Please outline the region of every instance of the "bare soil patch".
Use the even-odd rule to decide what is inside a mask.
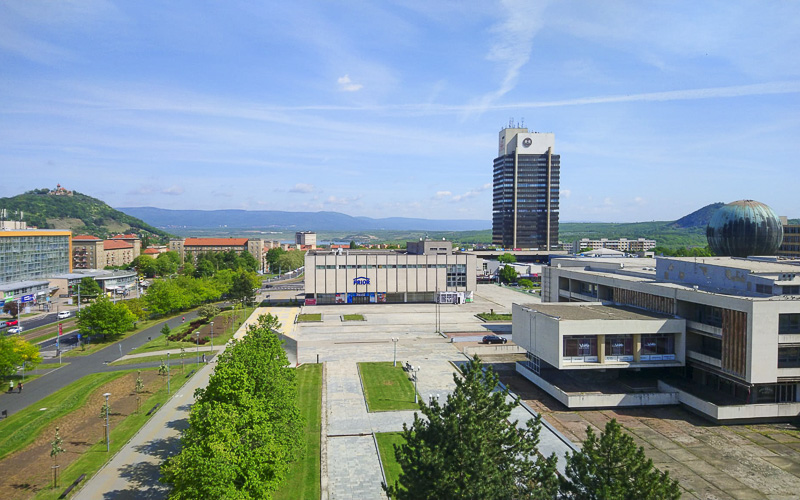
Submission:
[[[137,373],[134,371],[104,385],[93,392],[83,407],[51,423],[34,442],[25,448],[0,460],[0,498],[7,500],[26,499],[32,497],[35,493],[52,485],[52,470],[53,460],[50,456],[51,444],[57,426],[63,441],[62,447],[67,451],[59,455],[58,460],[61,470],[77,459],[93,445],[105,439],[104,426],[105,421],[99,417],[105,399],[103,394],[107,392],[111,394],[109,398],[109,424],[111,431],[123,419],[137,410],[136,394],[134,390]],[[141,401],[145,401],[155,389],[163,385],[165,379],[158,376],[156,371],[144,371],[140,374],[144,384],[144,392],[140,394]],[[142,407],[140,411],[148,412],[149,408]],[[60,483],[60,488],[66,488],[66,484]]]

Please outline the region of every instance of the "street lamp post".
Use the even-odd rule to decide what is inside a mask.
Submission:
[[[418,373],[421,368],[422,367],[417,366],[416,368],[412,368],[414,372],[414,377],[415,397],[415,404],[419,403],[418,402],[418,394],[417,390],[418,384]]]
[[[169,363],[170,358],[170,354],[168,351],[167,356],[167,377],[168,395],[169,395],[171,391],[170,390],[170,361]]]
[[[393,367],[396,367],[396,357],[397,347],[397,343],[399,339],[393,337],[392,339],[394,346],[393,365]]]
[[[196,334],[196,344],[197,364],[198,366],[200,361],[199,348],[199,330]]]
[[[211,344],[211,349],[213,355],[213,334],[214,322],[212,321],[210,322]]]
[[[109,413],[108,400],[111,393],[104,393],[103,395],[105,398],[105,405],[106,421],[105,425],[106,435],[107,453],[110,451],[110,443],[109,420]]]

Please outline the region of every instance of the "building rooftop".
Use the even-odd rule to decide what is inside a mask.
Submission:
[[[132,249],[133,245],[125,241],[117,240],[106,240],[103,242],[104,250],[128,249]]]
[[[561,320],[640,320],[671,319],[672,316],[655,313],[639,309],[596,303],[571,303],[567,304],[523,304],[523,306],[531,310],[536,311]]]
[[[0,291],[7,292],[17,290],[23,288],[27,288],[35,286],[43,286],[49,285],[49,281],[19,281],[17,282],[12,282],[8,283],[0,284]]]
[[[773,257],[756,257],[748,258],[726,257],[664,257],[663,259],[675,260],[700,264],[720,266],[739,269],[748,271],[752,274],[765,275],[795,274],[800,273],[800,261],[796,260],[779,260]]]
[[[73,240],[100,240],[100,238],[90,235],[75,235],[74,237],[73,235]]]

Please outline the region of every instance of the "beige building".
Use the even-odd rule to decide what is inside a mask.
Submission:
[[[266,252],[269,248],[262,239],[235,238],[187,238],[185,239],[176,239],[170,240],[168,246],[169,250],[177,252],[181,257],[182,262],[188,257],[194,261],[199,254],[210,252],[226,252],[232,250],[238,254],[245,252],[249,252],[260,264],[262,271],[266,267]]]
[[[118,235],[106,241],[90,235],[77,235],[72,238],[73,269],[101,269],[107,266],[125,266],[129,264],[140,255],[141,247],[141,241],[136,235],[135,234]]]
[[[307,252],[305,258],[305,282],[306,304],[431,302],[460,303],[472,301],[473,293],[476,288],[476,256],[452,252],[452,244],[447,242],[429,240],[421,242],[410,242],[407,250],[317,250]]]
[[[296,232],[295,237],[295,243],[299,249],[315,249],[317,244],[317,236],[315,232],[309,231],[303,231],[301,232]]]
[[[657,246],[656,241],[643,238],[639,238],[634,240],[629,240],[625,238],[610,240],[605,238],[597,239],[583,238],[572,243],[571,249],[572,253],[577,254],[582,253],[587,250],[604,248],[629,253],[645,252],[654,248]]]
[[[780,257],[796,258],[800,258],[800,224],[793,224],[783,223],[783,241],[777,253]]]
[[[748,259],[724,257],[635,259],[621,258],[556,258],[543,271],[542,305],[514,305],[513,340],[527,349],[529,361],[518,365],[518,370],[571,407],[592,407],[679,403],[720,422],[794,418],[800,411],[800,264],[774,259]],[[580,370],[599,370],[609,377],[640,384],[647,373],[656,389],[633,396],[602,395],[573,397],[559,387],[558,377],[567,377],[571,384],[577,380],[567,374]],[[586,309],[565,309],[566,303],[593,303],[594,320],[583,319]],[[636,315],[653,318],[631,321],[626,315],[632,308]],[[615,358],[609,360],[609,352],[615,341],[620,351]],[[583,391],[592,392],[591,381],[582,379]],[[652,346],[660,358],[652,359]]]

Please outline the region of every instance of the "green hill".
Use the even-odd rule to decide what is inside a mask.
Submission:
[[[71,192],[71,194],[55,195],[47,188],[30,191],[10,198],[0,198],[0,209],[6,209],[7,219],[17,219],[20,210],[27,225],[45,229],[71,229],[74,234],[88,234],[103,238],[121,233],[135,233],[142,237],[151,235],[159,239],[168,239],[171,235],[140,220],[112,208],[102,201],[77,192]]]

